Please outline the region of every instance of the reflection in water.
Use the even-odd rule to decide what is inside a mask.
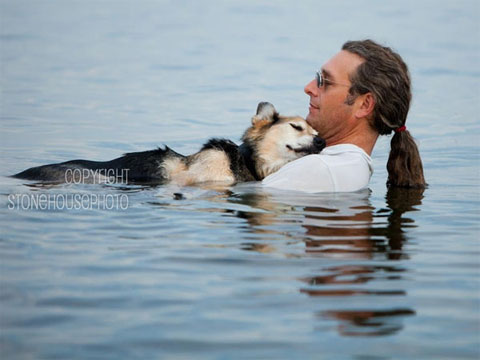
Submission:
[[[371,299],[363,309],[330,309],[319,312],[319,319],[336,319],[339,323],[338,330],[341,335],[350,336],[375,336],[392,334],[402,329],[402,318],[416,314],[414,310],[403,307],[379,309],[375,298],[379,296],[391,297],[395,300],[407,296],[406,290],[397,287],[407,270],[402,266],[390,261],[408,260],[408,255],[403,249],[406,238],[405,228],[415,227],[414,221],[404,214],[417,210],[416,206],[421,204],[424,189],[409,189],[391,188],[386,195],[386,208],[376,210],[370,203],[370,192],[364,192],[353,194],[338,194],[323,198],[307,199],[286,199],[271,195],[257,194],[233,195],[229,200],[248,205],[255,209],[262,209],[266,212],[237,211],[236,215],[247,220],[251,231],[257,233],[274,233],[275,226],[270,226],[288,221],[289,217],[285,215],[299,207],[302,227],[306,230],[304,236],[305,251],[306,255],[330,260],[330,265],[319,269],[317,275],[298,279],[306,285],[299,291],[313,297],[338,297],[357,296]],[[272,244],[250,242],[242,244],[242,249],[267,253],[277,251]],[[331,266],[331,259],[336,263]],[[377,305],[374,310],[371,305]]]
[[[403,328],[401,321],[402,317],[416,314],[415,312],[409,309],[397,309],[393,310],[373,311],[325,311],[320,315],[338,320],[340,324],[338,327],[340,334],[346,336],[372,336],[389,335],[395,333]]]
[[[403,216],[406,212],[418,211],[416,205],[421,205],[424,189],[414,189],[392,188],[388,190],[386,197],[386,202],[388,209],[379,211],[376,217],[386,217],[388,221],[386,226],[375,227],[370,229],[371,235],[376,237],[380,236],[386,238],[388,242],[386,254],[389,260],[397,260],[407,256],[401,251],[405,238],[405,229],[415,227],[414,220]]]
[[[325,257],[333,257],[344,260],[362,259],[385,260],[389,261],[409,258],[402,250],[405,240],[405,233],[402,227],[415,225],[411,219],[404,217],[404,213],[415,210],[415,205],[420,205],[424,190],[416,190],[392,188],[387,191],[386,200],[388,208],[377,211],[368,203],[361,206],[350,207],[351,215],[326,213],[322,209],[308,208],[309,213],[319,212],[319,215],[306,215],[309,220],[305,226],[307,230],[306,247],[307,252],[320,254]],[[407,296],[403,289],[378,289],[375,282],[387,280],[389,284],[402,279],[405,269],[394,265],[375,266],[346,264],[324,269],[329,274],[302,279],[311,286],[300,291],[312,296]],[[397,309],[375,310],[366,309],[358,310],[344,309],[321,311],[321,317],[339,320],[340,324],[338,328],[341,334],[347,336],[368,336],[389,335],[402,329],[401,319],[405,316],[414,315],[414,311],[407,308]],[[367,289],[367,284],[376,289]]]
[[[310,253],[317,253],[329,257],[333,256],[344,259],[376,259],[380,258],[392,260],[407,259],[408,255],[401,251],[405,240],[403,228],[415,226],[412,219],[404,217],[404,213],[416,210],[415,206],[420,205],[424,189],[409,189],[393,188],[388,190],[386,197],[387,209],[381,209],[377,211],[371,206],[367,197],[360,199],[365,203],[339,208],[334,211],[320,207],[307,207],[304,226],[307,230],[306,245],[306,251]]]

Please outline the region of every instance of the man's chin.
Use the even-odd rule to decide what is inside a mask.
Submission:
[[[314,118],[311,112],[310,111],[306,118],[307,123],[312,127],[315,128],[315,123]]]
[[[311,105],[309,107],[309,111],[307,117],[307,119],[311,119],[311,122],[313,122],[314,118],[319,116],[319,108],[315,107]]]
[[[321,133],[319,125],[320,124],[318,118],[315,117],[310,114],[306,116],[306,119],[307,123],[315,130],[319,133],[319,136],[322,136]]]

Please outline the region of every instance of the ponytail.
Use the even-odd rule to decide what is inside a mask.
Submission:
[[[391,149],[387,165],[388,175],[387,187],[426,188],[426,183],[424,177],[422,163],[416,143],[410,134],[406,129],[405,125],[412,95],[410,76],[407,66],[400,56],[390,48],[378,44],[371,40],[362,41],[349,41],[343,45],[342,49],[358,55],[364,60],[349,77],[352,85],[349,91],[349,96],[354,96],[371,92],[375,99],[375,106],[370,125],[381,135],[388,135],[395,131],[391,141]]]
[[[391,143],[391,148],[389,158],[387,164],[388,176],[387,187],[393,187],[420,188],[425,188],[427,184],[426,184],[423,172],[423,167],[419,152],[417,145],[408,130],[405,130],[400,132],[396,132],[392,138]]]

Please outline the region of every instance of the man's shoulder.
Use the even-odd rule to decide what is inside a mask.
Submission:
[[[287,164],[277,172],[268,176],[263,180],[263,184],[268,186],[286,189],[306,191],[311,192],[334,191],[355,191],[367,185],[373,170],[370,156],[361,148],[352,144],[340,144],[327,147],[319,154],[308,155]]]

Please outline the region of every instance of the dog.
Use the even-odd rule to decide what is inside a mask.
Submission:
[[[121,157],[103,162],[84,160],[75,160],[30,168],[12,176],[18,178],[53,183],[84,183],[101,182],[114,180],[131,183],[152,183],[159,184],[172,183],[182,186],[192,185],[209,182],[220,182],[229,186],[239,182],[258,181],[281,168],[285,164],[306,155],[318,153],[326,146],[325,142],[311,126],[301,117],[280,116],[272,104],[265,102],[258,103],[256,115],[252,116],[252,123],[242,136],[243,142],[240,146],[229,140],[220,138],[214,138],[205,143],[199,152],[188,156],[182,155],[167,147],[149,151],[128,153]]]

